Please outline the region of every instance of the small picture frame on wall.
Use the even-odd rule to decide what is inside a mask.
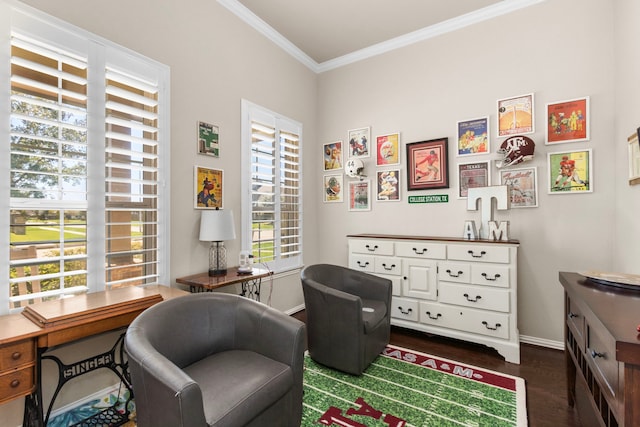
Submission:
[[[376,166],[382,166],[395,165],[400,163],[400,154],[399,150],[400,142],[400,133],[393,133],[391,134],[376,136]]]
[[[509,186],[510,196],[510,204],[511,208],[519,208],[538,207],[538,201],[537,167],[529,167],[527,168],[500,170],[500,184]]]
[[[323,202],[328,203],[343,202],[343,174],[336,174],[334,175],[325,175],[323,178]]]
[[[485,187],[491,185],[489,161],[480,161],[482,162],[459,163],[458,166],[458,177],[459,191],[458,198],[467,198],[469,188]]]
[[[546,136],[546,145],[551,145],[561,143],[587,141],[590,139],[590,114],[589,97],[584,97],[570,100],[548,103],[546,107],[546,124],[545,128]]]
[[[349,181],[349,211],[371,211],[371,184],[370,180],[364,180],[360,181]]]
[[[592,170],[592,149],[548,153],[548,194],[576,194],[589,193],[593,191]]]
[[[457,122],[457,156],[464,156],[490,153],[490,145],[489,116],[479,118],[461,121]]]
[[[532,92],[531,94],[522,95],[497,100],[497,137],[506,137],[514,135],[534,133],[534,96]]]
[[[223,170],[207,168],[199,166],[194,166],[194,184],[195,192],[194,203],[194,208],[199,209],[223,209]]]
[[[406,144],[407,162],[407,191],[449,188],[448,155],[448,138],[440,138],[431,140],[417,142]]]
[[[348,158],[359,158],[370,157],[370,146],[371,140],[370,131],[370,127],[365,127],[357,129],[349,130],[348,133],[349,148],[348,146],[349,153]]]
[[[198,124],[198,150],[199,154],[207,155],[215,157],[219,157],[220,152],[219,141],[219,128],[218,126],[199,121]]]
[[[343,168],[342,153],[343,141],[337,141],[335,142],[327,143],[323,144],[323,166],[325,171],[338,170]]]
[[[401,201],[400,188],[400,169],[390,169],[388,170],[380,170],[376,172],[377,184],[376,200],[381,202],[396,201]]]

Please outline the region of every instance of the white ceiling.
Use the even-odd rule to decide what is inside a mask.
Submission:
[[[320,72],[450,31],[544,1],[538,0],[300,0],[217,0],[250,25],[270,38],[315,71]]]

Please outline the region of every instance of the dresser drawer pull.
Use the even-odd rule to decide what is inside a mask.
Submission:
[[[13,353],[12,352],[11,358],[14,360],[18,360],[22,357],[22,353],[17,351]]]
[[[482,323],[486,328],[490,330],[494,330],[494,331],[498,329],[501,325],[500,323],[496,323],[495,326],[496,327],[490,327],[486,321],[483,321]]]
[[[423,248],[423,249],[419,251],[416,247],[412,248],[415,254],[421,255],[424,254],[428,251],[428,248]]]
[[[16,379],[15,379],[11,381],[10,386],[11,388],[15,388],[19,387],[20,383],[20,380]]]
[[[500,274],[496,274],[492,277],[494,278],[488,277],[487,273],[483,273],[481,274],[486,280],[491,281],[495,281],[499,278],[502,276]]]
[[[357,265],[362,268],[366,268],[369,264],[369,262],[368,261],[363,263],[361,261],[357,261]]]
[[[479,255],[476,255],[473,250],[468,250],[468,253],[474,258],[480,258],[486,254],[486,252],[485,251],[481,251]]]
[[[569,311],[568,316],[571,319],[580,317],[578,316],[580,315],[576,314],[570,312]]]
[[[606,353],[604,353],[598,352],[592,349],[590,349],[590,353],[592,358],[594,359],[599,358],[606,358]]]
[[[366,249],[371,252],[374,252],[378,249],[378,245],[374,245],[372,249],[370,246],[371,245],[366,244],[368,245],[365,245]]]
[[[459,277],[463,274],[463,271],[458,271],[457,274],[452,273],[452,272],[449,268],[448,270],[447,268],[446,273],[448,273],[450,277],[458,278]]]
[[[393,264],[389,267],[384,263],[382,265],[385,270],[390,271],[394,270],[396,266],[397,265]]]
[[[399,310],[401,314],[408,315],[413,311],[411,310],[413,309],[409,308],[405,311],[406,310],[403,310],[402,306],[398,306],[398,310]]]
[[[475,298],[471,298],[470,299],[469,294],[465,293],[463,296],[465,297],[467,301],[471,302],[475,302],[479,301],[482,297],[479,295],[478,294]],[[487,323],[485,322],[484,322],[482,323]]]
[[[432,316],[430,311],[427,311],[426,313],[429,318],[433,320],[437,320],[438,318],[442,316],[442,314],[440,313],[436,314],[436,316]]]

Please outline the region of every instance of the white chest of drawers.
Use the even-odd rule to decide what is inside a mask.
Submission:
[[[486,345],[496,349],[508,362],[520,364],[519,332],[517,326],[517,252],[519,244],[516,240],[505,241],[469,240],[452,238],[369,234],[347,235],[349,247],[349,267],[385,277],[393,282],[392,315],[391,324],[399,326]]]

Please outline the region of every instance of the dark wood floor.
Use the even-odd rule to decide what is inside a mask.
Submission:
[[[515,376],[525,379],[526,385],[529,427],[580,427],[581,423],[575,410],[567,405],[564,352],[548,348],[525,344],[521,344],[521,364],[518,365],[506,362],[495,350],[483,346],[431,335],[398,327],[392,327],[391,336],[391,344],[442,357]],[[303,311],[293,315],[298,319],[307,321]]]

